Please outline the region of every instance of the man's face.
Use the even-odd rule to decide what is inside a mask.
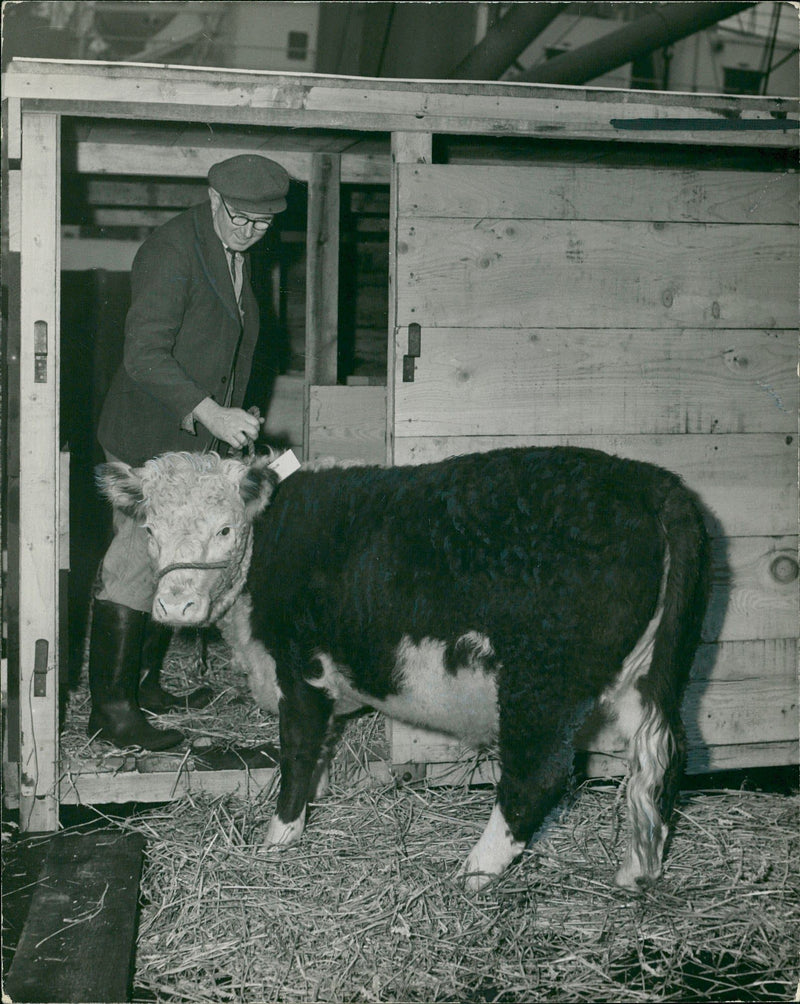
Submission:
[[[215,189],[209,187],[209,193],[215,226],[224,244],[233,250],[246,251],[263,237],[273,219],[272,215],[246,213],[233,208]],[[247,220],[240,224],[240,219]]]

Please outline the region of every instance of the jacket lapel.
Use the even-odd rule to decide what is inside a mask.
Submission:
[[[197,250],[203,269],[209,283],[222,302],[225,308],[237,325],[241,325],[240,318],[224,248],[213,227],[210,203],[195,207],[195,234]],[[245,269],[245,276],[249,281],[249,270]]]

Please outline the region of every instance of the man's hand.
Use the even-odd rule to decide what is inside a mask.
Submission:
[[[257,438],[261,422],[257,416],[238,408],[225,408],[216,403],[212,398],[207,397],[193,409],[193,416],[204,425],[214,436],[236,449],[242,449]]]

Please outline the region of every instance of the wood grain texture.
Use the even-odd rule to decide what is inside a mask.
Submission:
[[[337,378],[340,199],[340,159],[338,155],[316,154],[312,157],[311,176],[309,183],[307,233],[305,372],[307,384],[336,384]]]
[[[141,834],[100,831],[93,833],[59,835],[53,839],[42,868],[23,931],[12,962],[5,987],[11,1001],[114,1002],[130,1000],[138,910],[139,882],[143,862],[144,840]]]
[[[36,103],[39,110],[98,116],[269,126],[376,131],[446,132],[471,135],[494,134],[641,142],[694,143],[703,145],[796,147],[798,106],[796,100],[724,95],[664,94],[597,88],[564,87],[503,82],[386,80],[190,67],[28,60],[10,64],[4,89],[6,96]]]
[[[508,220],[485,216],[455,220],[402,218],[398,223],[397,324],[403,326],[415,321],[426,327],[474,327],[713,328],[794,328],[798,320],[798,246],[795,226],[765,225],[599,221]]]
[[[702,637],[707,641],[795,638],[800,620],[800,595],[797,574],[798,540],[796,536],[780,537],[744,537],[716,538],[712,543],[712,589]]]
[[[59,154],[60,124],[55,115],[30,113],[23,115],[24,154],[21,171],[21,337],[19,418],[20,425],[19,532],[20,787],[21,795],[20,829],[50,831],[58,827],[58,802],[56,775],[58,723],[59,611],[59,515],[57,511],[60,494],[59,422],[60,346],[60,241],[59,237],[60,199]],[[37,651],[44,654],[41,677],[35,681]],[[36,329],[44,336],[37,346]]]
[[[399,212],[402,217],[481,218],[488,211],[494,218],[513,219],[612,220],[766,224],[797,224],[798,216],[799,179],[797,174],[733,171],[706,171],[648,168],[608,168],[583,165],[509,165],[499,162],[490,166],[448,165],[404,166],[399,172]]]
[[[308,459],[313,460],[322,457],[334,457],[340,460],[359,459],[374,464],[384,464],[386,452],[386,390],[385,386],[323,387],[311,386],[309,390],[310,397],[309,416],[309,444]]]
[[[84,140],[71,143],[68,149],[79,173],[128,175],[134,167],[137,175],[205,178],[209,169],[213,164],[243,152],[242,146],[220,147],[187,143],[182,140],[176,145]],[[352,153],[342,154],[342,182],[349,184],[388,184],[389,178],[388,158],[366,153]],[[303,151],[255,148],[252,152],[263,154],[280,163],[294,180],[306,182],[310,179],[313,153]]]
[[[414,383],[403,383],[401,369],[396,370],[395,410],[396,436],[644,433],[796,432],[799,385],[794,371],[797,354],[796,332],[770,329],[680,329],[658,330],[502,328],[422,328],[422,353],[417,360]],[[396,358],[402,359],[408,328],[397,330]]]

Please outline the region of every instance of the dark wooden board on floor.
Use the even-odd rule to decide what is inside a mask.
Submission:
[[[53,839],[43,863],[26,921],[6,979],[5,992],[15,1003],[44,1004],[76,1002],[125,1002],[130,1000],[138,909],[139,884],[143,859],[144,839],[140,834],[126,834],[104,830],[84,834],[64,833]]]

